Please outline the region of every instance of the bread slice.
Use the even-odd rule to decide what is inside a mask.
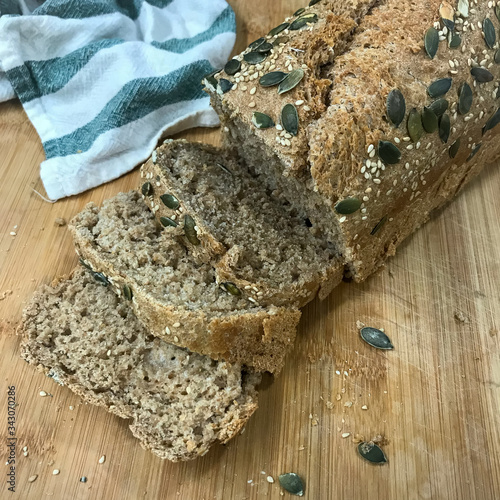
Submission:
[[[167,140],[141,168],[143,196],[159,220],[172,224],[178,224],[180,229],[188,232],[184,243],[202,262],[214,262],[218,282],[236,286],[242,295],[264,305],[293,305],[301,307],[314,298],[317,293],[323,298],[342,280],[343,266],[334,249],[326,243],[321,234],[317,235],[308,227],[309,221],[302,218],[287,201],[268,190],[260,176],[252,177],[232,152],[204,144]],[[189,234],[190,226],[186,224],[186,215],[196,228],[196,234]]]
[[[121,193],[105,202],[101,210],[91,203],[71,221],[70,227],[77,251],[85,263],[97,273],[102,273],[102,281],[109,282],[117,293],[128,297],[136,315],[153,334],[171,343],[211,357],[244,364],[257,370],[278,373],[283,365],[285,354],[292,347],[300,314],[298,309],[272,306],[263,307],[218,285],[213,267],[209,264],[198,264],[194,262],[184,246],[178,242],[170,231],[165,231],[145,204],[138,192]]]
[[[467,15],[461,2],[394,0],[379,2],[368,0],[336,2],[321,0],[308,5],[262,38],[270,50],[251,55],[256,43],[237,56],[228,69],[206,79],[206,86],[231,146],[236,147],[252,173],[259,175],[271,189],[281,192],[302,217],[308,217],[313,225],[338,251],[356,280],[362,281],[377,269],[405,238],[429,218],[429,213],[447,202],[486,164],[500,156],[499,65],[492,62],[498,55],[494,33],[500,26],[493,2],[477,2]],[[298,122],[287,120],[295,126],[287,141],[282,133],[284,107],[296,109]],[[279,86],[263,85],[271,72],[293,73],[294,77]],[[253,118],[255,112],[268,114],[277,127],[256,128]],[[473,29],[468,26],[482,26],[489,19],[489,43],[483,29]]]
[[[65,385],[89,403],[105,407],[109,412],[131,420],[130,428],[142,445],[160,457],[174,461],[189,460],[206,453],[215,441],[226,442],[237,434],[257,408],[257,395],[256,386],[260,381],[260,374],[244,372],[240,365],[214,360],[167,343],[151,335],[137,319],[126,301],[120,299],[107,287],[97,282],[89,272],[80,267],[71,277],[54,283],[52,287],[44,286],[35,294],[24,312],[22,327],[22,358],[37,366],[61,385]]]

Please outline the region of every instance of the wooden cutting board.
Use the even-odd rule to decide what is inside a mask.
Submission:
[[[68,220],[90,201],[98,202],[137,185],[139,176],[137,170],[118,180],[84,194],[52,204],[44,202],[33,190],[44,192],[39,177],[39,163],[45,158],[37,135],[17,101],[0,105],[0,449],[2,460],[7,456],[7,386],[15,386],[17,443],[16,494],[7,491],[6,470],[0,485],[0,498],[38,499],[235,499],[282,498],[277,475],[292,471],[304,477],[308,499],[465,499],[492,500],[500,498],[500,203],[500,164],[489,166],[452,204],[435,214],[429,223],[403,244],[386,268],[363,284],[341,284],[325,302],[314,301],[304,311],[295,351],[279,379],[266,381],[260,396],[260,407],[241,435],[225,446],[216,446],[204,457],[190,463],[168,463],[143,450],[132,436],[125,421],[82,403],[79,398],[40,374],[19,358],[19,338],[14,334],[24,304],[36,287],[70,271],[78,262],[66,227],[55,224],[56,217]],[[300,1],[232,0],[238,19],[237,52],[301,5]],[[396,349],[386,352],[373,349],[359,339],[357,321],[386,330]],[[385,466],[371,466],[357,456],[355,440],[379,438],[389,460]],[[181,136],[218,143],[219,131],[197,130]],[[40,397],[40,390],[52,395]]]

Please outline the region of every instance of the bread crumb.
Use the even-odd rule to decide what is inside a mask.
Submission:
[[[268,481],[266,482],[273,483],[274,483],[274,479],[273,477],[269,475],[270,476],[267,476],[266,480]]]
[[[326,403],[326,407],[329,409],[333,409],[334,405],[332,402],[328,401]]]
[[[337,401],[341,400],[342,397],[341,394],[337,394],[336,397],[336,399]]]
[[[354,434],[352,439],[354,443],[358,444],[359,443],[364,441],[364,436],[360,434]]]
[[[56,225],[61,227],[66,225],[67,221],[63,218],[62,218],[59,217],[54,220],[55,224]]]
[[[311,425],[314,426],[318,426],[318,420],[315,418],[313,418],[311,422]]]
[[[364,323],[358,320],[356,322],[356,326],[358,330],[361,330],[365,325]]]
[[[7,296],[12,295],[13,291],[9,289],[5,291],[0,295],[0,301],[5,299]]]
[[[367,405],[364,405],[360,408],[363,410],[367,410],[368,409]]]
[[[302,451],[306,448],[304,447],[306,446],[303,445],[299,446],[298,450],[301,451]]]
[[[469,324],[469,317],[462,312],[460,311],[455,311],[454,316],[459,322],[467,324],[468,322]]]
[[[348,408],[352,407],[353,403],[350,401],[348,401],[344,403],[344,407],[350,407]]]

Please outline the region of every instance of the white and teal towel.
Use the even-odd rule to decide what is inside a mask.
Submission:
[[[0,1],[0,57],[0,101],[18,97],[41,138],[46,155],[40,174],[48,196],[54,200],[84,191],[124,174],[148,157],[163,133],[172,134],[191,127],[218,125],[218,120],[200,83],[204,75],[224,65],[232,49],[235,39],[235,19],[233,11],[224,0],[47,0],[43,2],[35,0]]]

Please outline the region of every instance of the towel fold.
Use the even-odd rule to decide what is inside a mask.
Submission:
[[[233,47],[235,39],[235,19],[233,11],[224,0],[47,0],[43,2],[25,0],[11,3],[11,14],[0,17],[0,101],[18,97],[42,141],[46,157],[40,168],[40,174],[48,196],[53,200],[79,193],[120,176],[133,168],[148,157],[162,134],[173,134],[185,129],[198,126],[216,126],[219,122],[201,85],[203,76],[224,65]]]

